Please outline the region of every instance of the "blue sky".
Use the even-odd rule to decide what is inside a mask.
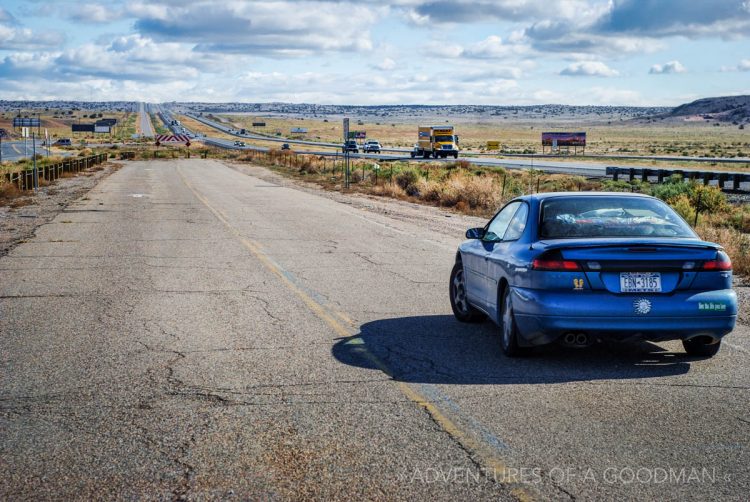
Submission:
[[[328,1],[140,0],[101,2],[84,1],[6,0],[0,7],[0,99],[73,99],[96,100],[294,102],[349,104],[534,104],[675,105],[702,97],[750,93],[750,0],[383,0],[379,2]]]

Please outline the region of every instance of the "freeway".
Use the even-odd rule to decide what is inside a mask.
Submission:
[[[3,161],[15,161],[26,157],[25,152],[28,150],[30,156],[31,146],[26,147],[23,140],[22,141],[2,139],[2,143],[0,153],[1,153],[0,158]]]
[[[12,161],[12,162],[31,157],[33,152],[32,147],[32,141],[30,137],[25,144],[24,140],[6,140],[5,137],[2,141],[0,160],[5,161]],[[42,146],[43,139],[36,138],[36,148],[37,154],[46,155],[47,149]]]
[[[474,154],[459,155],[459,160],[470,161],[473,165],[510,169],[535,169],[554,174],[564,174],[591,177],[606,177],[607,167],[612,167],[611,163],[589,161],[577,163],[567,161],[553,160],[556,156],[545,155],[537,156],[524,155],[508,156],[511,158],[500,158]],[[236,129],[198,115],[185,114],[189,117],[224,133],[245,139],[286,143],[320,147],[328,150],[298,152],[308,155],[338,156],[341,145],[336,143],[326,143],[265,136],[249,132],[242,134]],[[383,161],[413,160],[408,154],[411,150],[388,148],[382,148],[383,154],[350,154],[354,158],[362,158]],[[203,142],[223,148],[238,149],[231,141],[218,138],[204,137]],[[673,157],[657,157],[623,157],[633,160],[675,160]],[[427,159],[417,158],[421,162],[454,162],[454,159]],[[653,164],[633,165],[625,167],[637,169],[654,169]],[[697,160],[709,162],[717,161],[717,159],[692,157],[679,160]],[[719,160],[746,164],[748,159],[741,158]],[[737,188],[748,188],[749,182],[742,182]],[[244,149],[269,150],[247,145]],[[737,172],[732,174],[744,175],[748,173]]]
[[[139,118],[138,118],[140,126],[141,136],[150,138],[154,137],[155,133],[150,118],[147,108],[149,106],[141,102],[139,105]]]
[[[546,349],[528,358],[510,360],[501,355],[497,329],[490,324],[464,325],[453,320],[447,295],[449,271],[464,229],[482,221],[426,207],[299,188],[261,168],[195,160],[129,162],[0,260],[0,499],[179,499],[586,500],[744,500],[750,491],[750,472],[747,468],[750,373],[750,328],[741,324],[713,360],[687,358],[678,344],[603,345],[582,351]]]
[[[615,155],[587,154],[586,159],[597,159],[614,161],[621,160],[635,160],[647,162],[655,161],[678,162],[718,163],[739,164],[750,164],[750,158],[742,157],[729,158],[723,157],[668,156]],[[265,135],[249,132],[242,134],[234,128],[198,115],[187,113],[185,115],[206,125],[225,133],[239,137],[276,142],[284,142],[311,146],[341,148],[341,143],[318,142],[303,140],[296,140]],[[539,165],[546,165],[546,161],[539,162],[539,159],[559,159],[561,155],[549,154],[503,154],[487,152],[483,153],[477,152],[466,153],[465,158],[477,164],[475,157],[496,157],[500,155],[513,158],[525,158],[532,162],[537,159]],[[409,154],[412,149],[384,147],[380,149],[385,152],[393,152],[401,154]],[[571,162],[567,161],[549,164],[553,167],[561,164],[570,166]],[[644,165],[645,166],[635,166],[640,168],[653,167]],[[603,165],[612,165],[608,163]],[[528,167],[528,163],[524,165]]]

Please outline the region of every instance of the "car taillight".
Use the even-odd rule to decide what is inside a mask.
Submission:
[[[579,271],[580,267],[577,262],[569,260],[559,259],[550,259],[538,258],[533,260],[532,265],[532,269],[536,270],[559,271]]]
[[[701,269],[705,271],[732,271],[732,265],[731,260],[727,254],[721,251],[718,251],[716,259],[704,262]]]

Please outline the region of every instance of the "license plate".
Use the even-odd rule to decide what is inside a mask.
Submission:
[[[620,278],[621,292],[628,293],[660,292],[662,291],[661,282],[661,277],[660,273],[621,273]]]

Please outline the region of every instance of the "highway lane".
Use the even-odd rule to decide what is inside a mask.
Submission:
[[[301,190],[260,168],[241,166],[234,170],[214,161],[130,162],[0,261],[0,325],[3,360],[0,365],[0,497],[198,498],[479,499],[585,499],[742,500],[750,490],[747,468],[750,329],[741,326],[714,360],[688,359],[676,344],[598,347],[587,351],[545,350],[528,359],[509,360],[500,354],[497,329],[490,324],[467,326],[453,321],[447,296],[447,278],[462,230],[480,221],[419,206]]]
[[[138,119],[140,124],[141,136],[146,137],[154,137],[155,133],[150,117],[148,113],[146,104],[142,102],[139,105],[139,117]]]
[[[719,157],[671,156],[606,155],[588,154],[587,159],[606,159],[610,162],[596,164],[586,160],[586,165],[591,165],[593,169],[598,169],[602,166],[606,167],[619,159],[626,160],[637,160],[646,162],[657,161],[680,162],[715,163],[740,164],[750,164],[750,158],[742,157],[731,158]],[[235,129],[231,127],[198,115],[186,113],[186,116],[225,133],[240,137],[277,142],[287,142],[291,144],[298,144],[311,146],[328,147],[340,149],[342,144],[336,143],[318,142],[277,137],[248,132],[241,134]],[[502,157],[523,158],[527,159],[526,164],[514,164],[528,167],[536,160],[538,165],[547,166],[547,159],[561,158],[559,155],[549,154],[532,155],[528,154],[502,154]],[[465,152],[461,157],[476,163],[475,157],[496,157],[501,154],[496,153]],[[385,146],[381,151],[409,155],[412,150],[405,148],[389,148]],[[571,165],[571,160],[548,164],[552,168]],[[641,165],[632,167],[647,168],[653,168],[653,165]]]
[[[33,151],[32,146],[32,140],[29,138],[26,143],[22,140],[6,140],[5,137],[2,141],[2,150],[1,161],[17,161],[32,156]],[[43,139],[41,140],[37,137],[36,150],[38,154],[46,155],[47,150],[42,145]]]
[[[486,155],[466,154],[458,156],[460,160],[464,160],[480,166],[510,169],[535,169],[554,174],[564,174],[591,177],[605,177],[607,168],[613,163],[597,162],[586,162],[576,163],[568,161],[550,160],[551,156],[511,156],[507,158],[490,157]],[[243,135],[233,128],[198,115],[186,114],[191,118],[222,132],[245,139],[317,146],[330,149],[317,152],[299,152],[300,154],[313,155],[336,156],[340,154],[340,145],[335,143],[325,143],[274,137],[269,137],[248,132]],[[384,154],[350,154],[355,158],[363,158],[386,162],[400,160],[418,160],[422,162],[454,162],[454,159],[413,159],[408,155],[409,150],[383,148]],[[243,148],[234,146],[232,141],[218,138],[203,137],[204,142],[224,148],[237,149]],[[653,165],[644,164],[626,166],[638,169],[654,169]],[[245,149],[252,149],[264,151],[269,149],[246,145]],[[654,160],[646,157],[630,157],[631,159]],[[733,161],[744,162],[744,159],[730,159]],[[748,183],[742,183],[741,187],[747,187]],[[665,157],[660,160],[670,160]],[[709,162],[713,159],[703,159]]]

